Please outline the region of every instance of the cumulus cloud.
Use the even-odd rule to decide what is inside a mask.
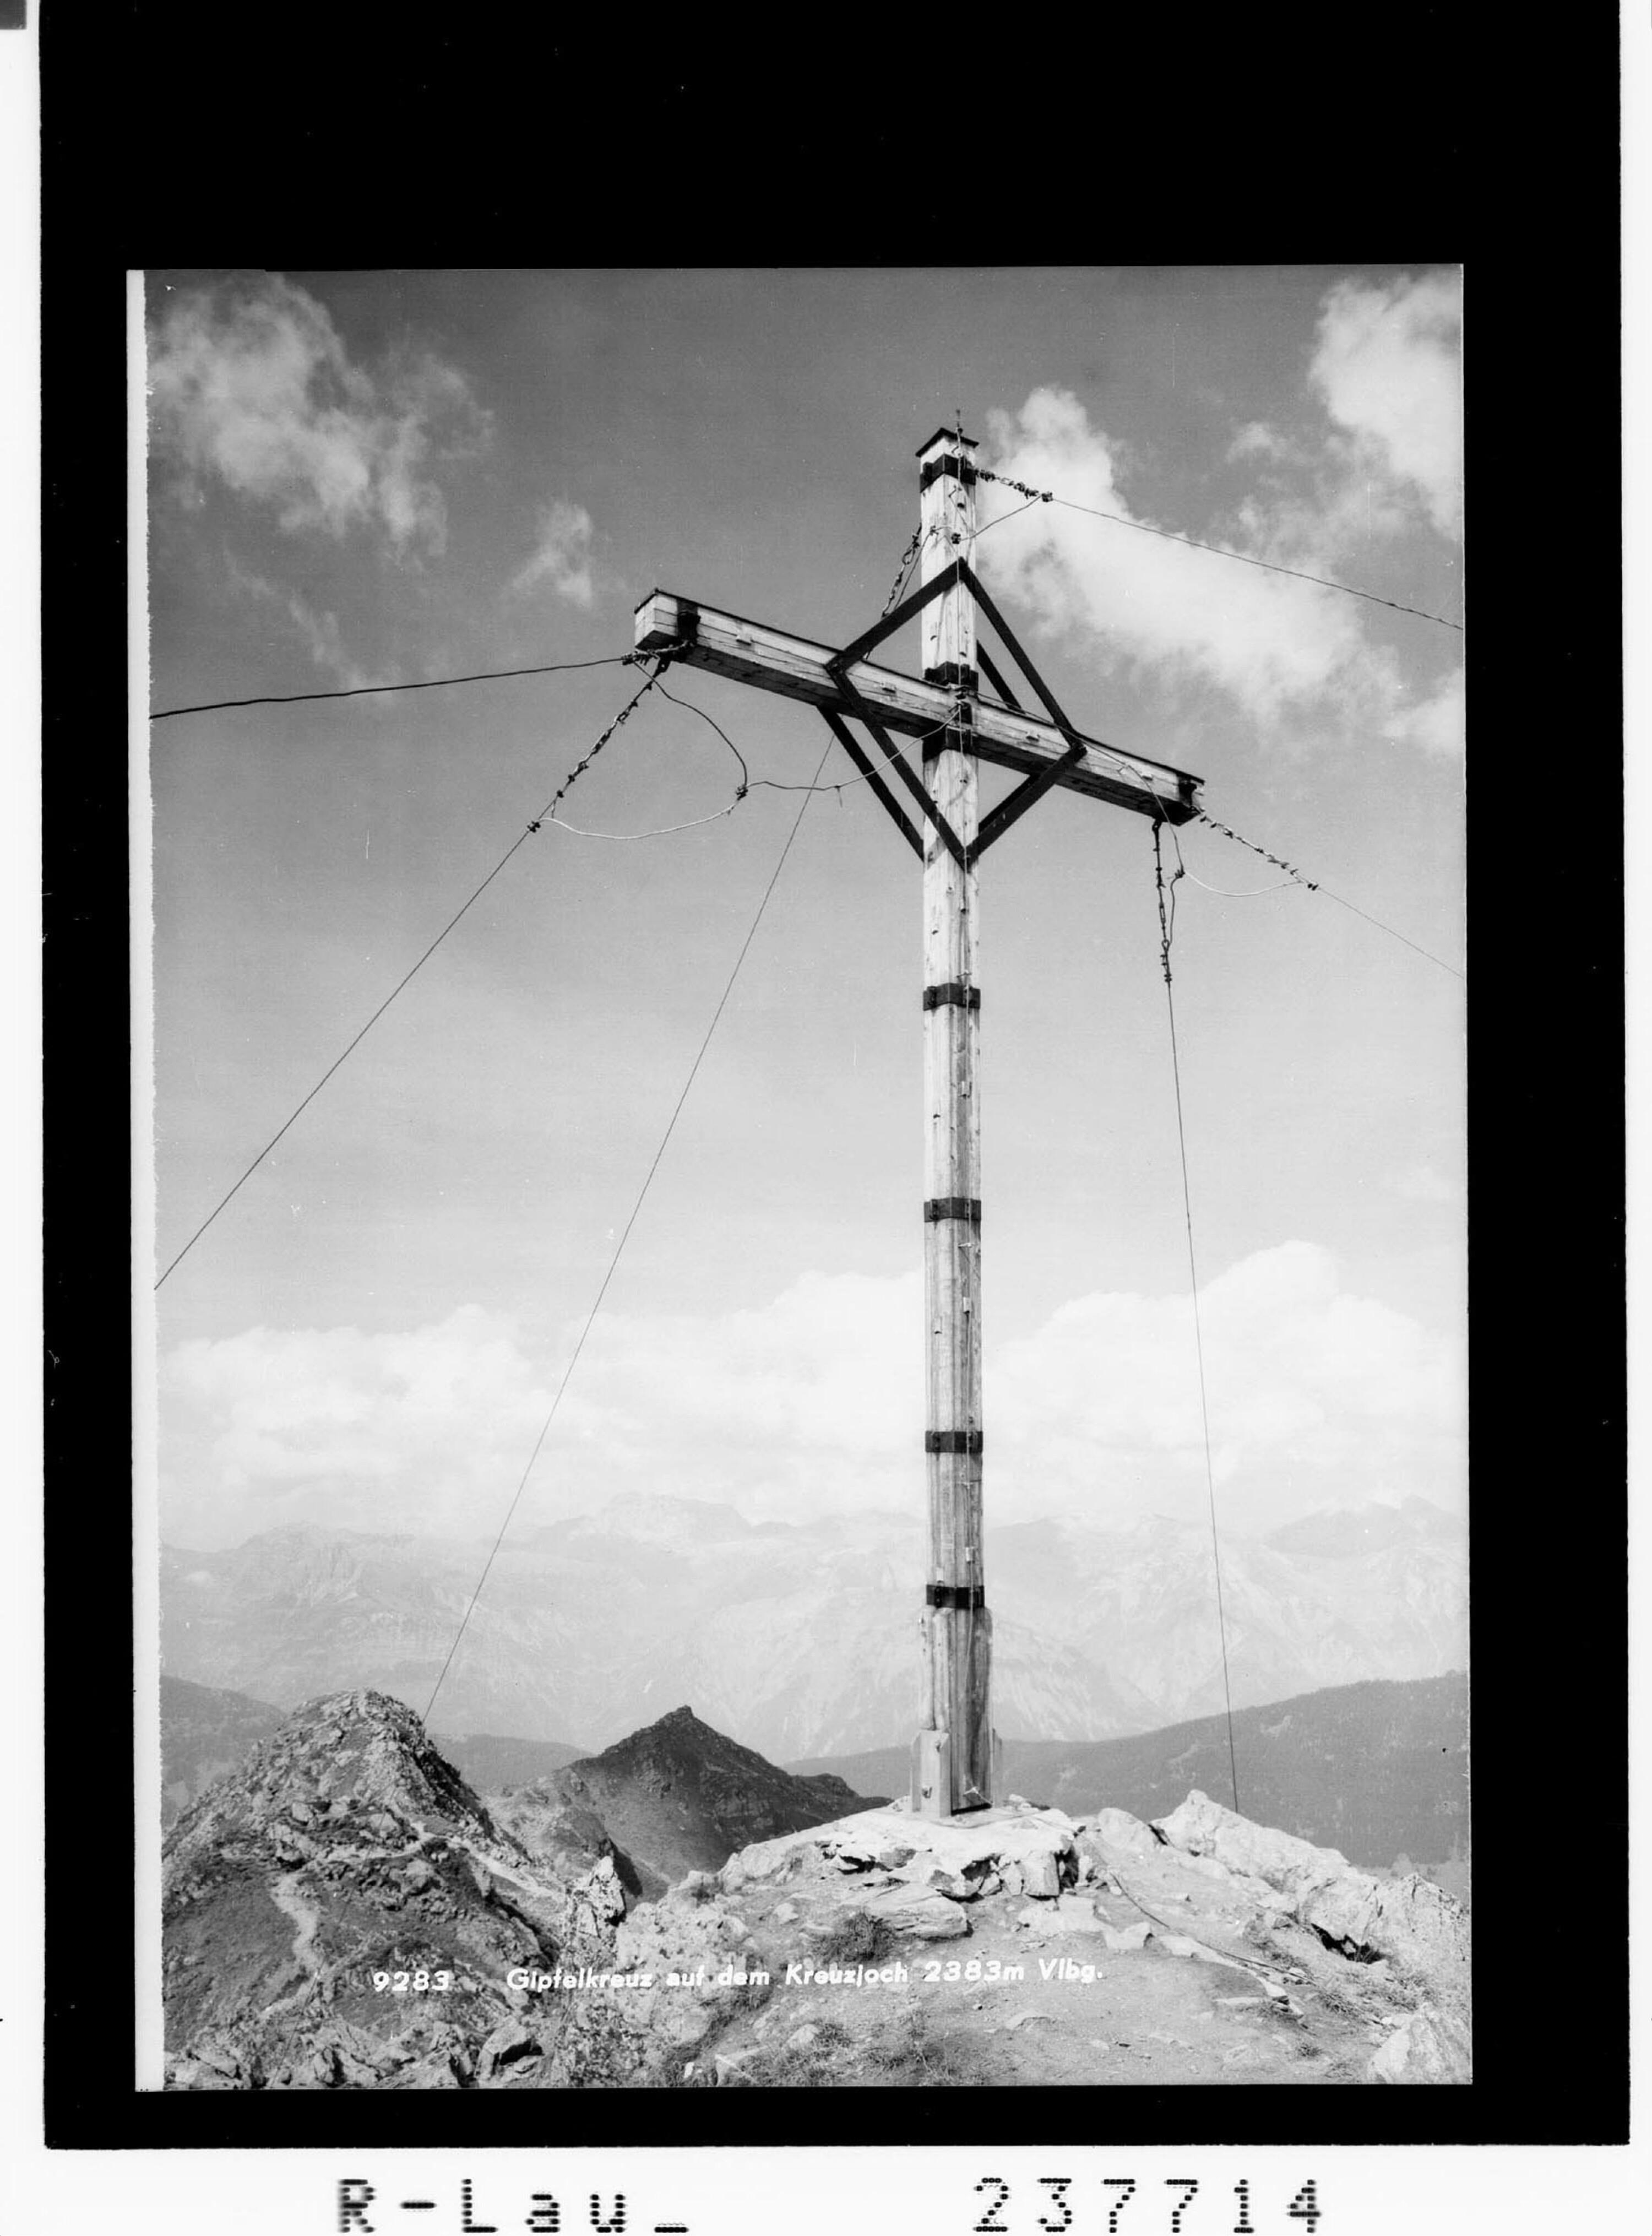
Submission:
[[[543,582],[557,595],[576,606],[589,608],[595,597],[589,552],[594,523],[585,508],[560,499],[541,511],[535,550],[510,584],[513,590],[521,595]]]
[[[1464,749],[1465,712],[1465,674],[1460,666],[1429,694],[1398,712],[1384,727],[1385,734],[1418,745],[1429,752],[1449,757],[1459,756]]]
[[[921,1276],[806,1275],[767,1306],[711,1316],[616,1314],[599,1321],[531,1481],[523,1520],[638,1489],[733,1502],[752,1516],[791,1519],[908,1504],[918,1495],[922,1412]],[[165,1525],[181,1542],[227,1542],[289,1519],[323,1519],[355,1527],[484,1530],[503,1514],[549,1407],[557,1362],[530,1363],[513,1322],[471,1305],[437,1325],[405,1333],[262,1330],[181,1345],[164,1365]],[[1328,1253],[1303,1242],[1254,1254],[1210,1282],[1201,1297],[1218,1483],[1274,1520],[1313,1506],[1418,1491],[1451,1503],[1460,1493],[1461,1370],[1411,1318],[1346,1290]],[[1203,1449],[1189,1306],[1185,1298],[1099,1292],[1063,1304],[1037,1332],[988,1351],[985,1397],[995,1512],[1004,1520],[1040,1512],[1201,1511]]]
[[[353,1328],[280,1330],[256,1327],[228,1338],[188,1340],[162,1358],[160,1382],[162,1432],[162,1524],[182,1542],[219,1543],[293,1521],[320,1521],[357,1528],[479,1530],[502,1516],[552,1397],[507,1318],[467,1305],[440,1322],[411,1331],[370,1333]]]
[[[1105,521],[1058,504],[1011,513],[1020,498],[991,483],[981,486],[981,519],[993,524],[976,562],[988,582],[1023,604],[1044,633],[1085,632],[1100,658],[1177,689],[1214,686],[1240,705],[1263,730],[1301,733],[1333,714],[1340,725],[1447,754],[1461,750],[1461,671],[1422,701],[1411,700],[1397,656],[1370,634],[1370,609],[1308,581],[1235,566],[1232,559],[1168,539],[1182,534],[1277,566],[1344,581],[1378,543],[1429,529],[1453,532],[1461,518],[1461,412],[1458,375],[1458,285],[1451,274],[1333,287],[1323,299],[1307,373],[1309,415],[1284,428],[1253,420],[1234,430],[1225,463],[1248,468],[1253,483],[1244,499],[1212,520],[1162,519],[1131,503],[1131,459],[1116,435],[1092,424],[1081,401],[1058,386],[1037,388],[1017,411],[988,414],[991,462],[997,471],[1117,518]],[[1132,534],[1120,522],[1168,532],[1163,538]]]
[[[1062,505],[1037,506],[1010,517],[1017,499],[986,483],[983,518],[1000,521],[978,545],[978,569],[990,585],[1018,598],[1050,633],[1083,627],[1094,635],[1102,654],[1181,685],[1214,684],[1265,723],[1325,700],[1333,690],[1385,707],[1398,687],[1392,660],[1369,647],[1349,600],[1310,583],[1234,565],[1228,557],[1145,535]],[[1155,520],[1130,505],[1122,486],[1120,450],[1069,391],[1041,387],[1014,415],[995,411],[987,416],[995,470],[1037,487],[1053,489],[1074,504],[1180,533],[1182,523]],[[1280,536],[1263,537],[1258,522],[1241,523],[1237,549],[1273,543],[1260,556],[1280,557]]]
[[[1460,401],[1461,289],[1456,274],[1434,274],[1378,286],[1347,281],[1332,290],[1322,309],[1310,375],[1334,422],[1352,433],[1388,472],[1419,492],[1438,529],[1452,534],[1460,526],[1462,506],[1462,420]]]
[[[1264,1493],[1272,1478],[1352,1504],[1399,1487],[1451,1493],[1463,1424],[1461,1361],[1445,1354],[1417,1321],[1378,1301],[1346,1292],[1330,1253],[1302,1241],[1254,1253],[1206,1285],[1200,1298],[1215,1481]],[[1203,1441],[1191,1303],[1186,1298],[1097,1293],[1062,1305],[1043,1329],[1000,1352],[992,1419],[1001,1467],[1041,1479],[1052,1500],[1081,1507],[1101,1483],[1153,1485],[1157,1499],[1185,1507],[1202,1484]]]
[[[445,501],[433,475],[444,461],[472,454],[489,437],[489,422],[459,372],[430,354],[393,354],[374,372],[352,360],[326,308],[303,289],[280,278],[260,276],[225,286],[181,290],[170,298],[150,335],[148,371],[152,437],[156,454],[171,463],[183,494],[198,499],[207,479],[273,511],[283,529],[342,535],[364,526],[381,531],[397,554],[443,549],[446,528]]]

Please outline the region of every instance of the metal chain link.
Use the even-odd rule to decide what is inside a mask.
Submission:
[[[899,597],[908,571],[919,549],[924,536],[921,524],[914,531],[900,559],[892,586],[883,608],[880,618],[886,618],[893,609]]]
[[[1229,826],[1200,809],[1194,819],[1201,821],[1287,873],[1288,877],[1312,891],[1319,891],[1320,887],[1293,865],[1261,846],[1245,838]]]
[[[1028,498],[1047,503],[1055,502],[1055,492],[1046,490],[1040,490],[1024,483],[977,466],[976,470],[977,479],[996,483],[1011,488]]]
[[[595,741],[580,761],[569,773],[550,801],[527,825],[529,832],[537,832],[545,820],[552,818],[555,809],[650,690],[654,688],[670,661],[679,655],[679,648],[668,645],[654,653],[633,653],[624,655],[624,664],[639,664],[651,657],[656,663],[648,680]]]

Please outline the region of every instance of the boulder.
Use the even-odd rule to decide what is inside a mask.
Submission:
[[[1274,1829],[1253,1825],[1195,1792],[1159,1825],[1168,1843],[1192,1859],[1214,1858],[1241,1882],[1259,1881],[1287,1901],[1292,1914],[1344,1954],[1390,1956],[1407,1972],[1456,1997],[1466,1996],[1470,1952],[1469,1917],[1454,1897],[1415,1873],[1392,1884],[1355,1869],[1339,1851],[1314,1845]]]
[[[1293,1892],[1301,1884],[1331,1878],[1353,1868],[1340,1851],[1318,1846],[1278,1830],[1253,1824],[1195,1791],[1170,1815],[1154,1822],[1167,1844],[1194,1856],[1210,1855],[1230,1871],[1254,1876],[1280,1890]]]
[[[718,1876],[724,1890],[732,1891],[749,1882],[772,1880],[806,1867],[811,1860],[819,1860],[821,1844],[812,1840],[807,1833],[785,1835],[746,1847],[729,1858]]]
[[[1160,1846],[1148,1824],[1120,1809],[1106,1808],[1077,1832],[1076,1853],[1081,1876],[1099,1880],[1106,1878],[1115,1864],[1150,1855]]]
[[[928,1940],[966,1937],[970,1931],[969,1921],[958,1905],[944,1896],[922,1887],[898,1887],[878,1896],[861,1906],[865,1915],[885,1921],[893,1930]]]
[[[979,1893],[979,1882],[919,1855],[913,1859],[898,1876],[914,1885],[927,1888],[956,1901],[975,1900]]]
[[[1470,1959],[1470,1921],[1456,1898],[1414,1873],[1396,1883],[1385,1883],[1352,1871],[1329,1884],[1312,1890],[1298,1904],[1300,1918],[1349,1953],[1360,1950],[1378,1950],[1412,1974],[1438,1983],[1466,1979]]]

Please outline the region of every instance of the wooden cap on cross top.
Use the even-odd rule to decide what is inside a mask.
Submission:
[[[922,461],[940,444],[955,444],[971,450],[978,446],[977,438],[964,436],[955,428],[943,428],[926,440],[915,454]]]

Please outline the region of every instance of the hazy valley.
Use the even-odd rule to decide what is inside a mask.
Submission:
[[[492,1733],[598,1750],[658,1718],[664,1704],[688,1700],[708,1723],[773,1761],[841,1756],[907,1744],[914,1720],[921,1522],[872,1513],[808,1525],[751,1524],[727,1506],[662,1497],[632,1497],[505,1542],[435,1708],[437,1734]],[[1122,1531],[1068,1522],[1032,1522],[988,1532],[986,1571],[995,1617],[995,1720],[1006,1739],[1101,1740],[1146,1732],[1219,1711],[1223,1692],[1208,1535],[1194,1525],[1155,1519]],[[424,1711],[487,1554],[480,1543],[299,1528],[272,1531],[226,1551],[166,1550],[162,1568],[163,1664],[172,1675],[286,1707],[333,1688],[374,1687]],[[1242,1707],[1363,1680],[1434,1678],[1466,1663],[1467,1546],[1461,1525],[1416,1499],[1313,1517],[1260,1537],[1224,1537],[1222,1569],[1234,1706]]]

